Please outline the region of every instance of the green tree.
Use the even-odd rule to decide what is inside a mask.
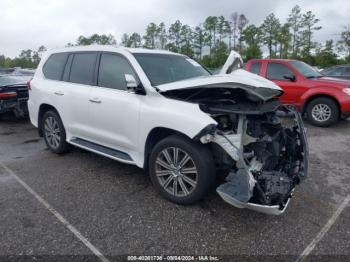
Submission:
[[[195,50],[194,52],[200,60],[202,59],[203,49],[206,44],[208,36],[207,32],[205,31],[201,25],[200,25],[196,27],[193,33],[194,42],[193,46]]]
[[[231,29],[229,21],[226,20],[224,16],[219,16],[218,18],[217,29],[218,37],[218,41],[221,42],[229,36]]]
[[[292,51],[292,57],[295,58],[298,56],[298,51],[300,43],[300,39],[301,29],[303,25],[303,17],[302,15],[300,6],[297,5],[293,7],[292,11],[287,20],[289,24],[291,29],[292,41],[291,47]]]
[[[102,45],[115,45],[116,43],[115,37],[110,34],[109,35],[101,34],[103,35],[95,34],[94,34],[88,37],[82,36],[82,35],[77,38],[76,44],[77,46],[82,45],[91,45],[95,44]]]
[[[316,51],[315,62],[318,66],[325,67],[336,65],[338,62],[337,54],[334,51],[334,49],[333,40],[328,40],[325,45],[324,48],[321,49]]]
[[[167,33],[165,25],[162,21],[158,26],[157,31],[158,38],[159,42],[159,48],[161,49],[165,49],[168,39],[167,38]]]
[[[146,29],[146,33],[143,37],[144,41],[144,47],[147,48],[151,49],[155,49],[156,40],[158,35],[158,28],[156,24],[152,22],[153,23],[148,24],[147,28]]]
[[[171,41],[168,46],[168,49],[172,51],[179,52],[181,43],[181,33],[182,23],[178,20],[174,22],[176,23],[171,24],[168,31],[169,31],[169,38]]]
[[[0,55],[0,67],[4,67],[5,63],[5,59],[6,59],[4,55]]]
[[[349,60],[350,63],[350,25],[346,25],[348,26],[343,26],[343,31],[341,32],[340,37],[341,38],[338,42],[339,51],[341,52],[345,52],[346,56],[346,60]]]
[[[262,42],[263,37],[263,33],[261,28],[254,25],[249,25],[243,30],[241,38],[247,45],[247,47],[244,53],[244,56],[246,60],[248,60],[254,58],[261,58],[262,56],[262,52],[260,46]]]
[[[302,54],[303,60],[310,63],[311,61],[311,53],[310,55],[311,50],[315,47],[315,43],[312,41],[312,37],[315,31],[319,31],[322,27],[320,26],[316,26],[316,25],[319,21],[314,14],[310,11],[309,11],[305,14],[303,14],[302,25],[303,29],[301,37],[301,42],[303,47]]]
[[[193,57],[194,52],[192,47],[193,39],[193,32],[190,26],[186,25],[183,25],[180,32],[181,44],[180,52],[190,57]]]
[[[267,16],[262,25],[262,29],[264,42],[267,46],[269,51],[269,57],[272,58],[276,56],[276,48],[273,50],[274,45],[276,47],[277,45],[278,34],[280,30],[280,24],[279,19],[273,14],[275,13],[271,13],[271,14]]]
[[[236,42],[238,35],[238,14],[239,13],[235,12],[230,15],[231,20],[231,32],[233,40],[233,49],[236,49]],[[231,43],[229,47],[231,50]]]
[[[216,16],[211,16],[207,17],[204,23],[204,27],[205,29],[208,33],[208,40],[207,40],[209,44],[209,52],[210,57],[212,53],[212,49],[215,45],[216,41],[216,35],[218,19]]]
[[[126,33],[125,32],[122,36],[121,41],[121,45],[125,47],[131,47],[131,45],[130,36]]]
[[[240,36],[239,39],[239,47],[238,49],[241,54],[243,47],[243,40],[241,39],[242,33],[245,27],[248,23],[249,22],[245,15],[243,14],[241,14],[238,18],[238,31]]]
[[[290,31],[290,25],[287,23],[286,23],[281,26],[280,26],[279,30],[277,34],[277,40],[279,47],[279,58],[288,58],[290,43],[292,37]]]

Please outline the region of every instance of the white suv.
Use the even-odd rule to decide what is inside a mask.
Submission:
[[[149,171],[151,180],[155,187],[165,198],[180,204],[190,204],[200,199],[209,191],[217,174],[225,174],[226,180],[216,189],[220,196],[227,202],[237,207],[248,208],[270,214],[280,214],[285,210],[295,186],[307,173],[308,150],[300,115],[290,108],[281,107],[277,98],[283,91],[270,81],[240,69],[242,61],[238,54],[232,52],[220,75],[212,75],[198,63],[186,56],[165,51],[154,51],[143,49],[130,49],[105,46],[73,47],[46,53],[39,65],[34,77],[29,84],[30,96],[28,103],[31,121],[39,130],[50,150],[59,154],[64,153],[73,145],[122,162],[136,165]]]

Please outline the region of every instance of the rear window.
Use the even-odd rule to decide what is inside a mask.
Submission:
[[[250,72],[256,74],[258,74],[259,76],[261,68],[262,64],[261,62],[253,62],[250,67]]]
[[[61,80],[64,68],[67,60],[68,54],[66,53],[58,53],[50,56],[48,60],[46,62],[43,67],[43,73],[46,78],[53,80]]]
[[[93,84],[94,72],[97,53],[76,53],[74,56],[71,67],[70,76],[69,81],[75,83],[92,85]]]

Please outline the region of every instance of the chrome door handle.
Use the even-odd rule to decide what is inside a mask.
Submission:
[[[57,95],[62,96],[65,94],[61,91],[55,91],[54,94]]]
[[[94,98],[90,98],[89,101],[93,103],[101,103],[101,100],[95,97]]]

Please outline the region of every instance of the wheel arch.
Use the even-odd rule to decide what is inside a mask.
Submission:
[[[163,127],[154,127],[149,133],[146,139],[144,151],[144,159],[143,168],[146,170],[148,167],[148,162],[150,155],[151,152],[154,146],[160,141],[167,137],[174,135],[178,135],[190,138],[190,137],[180,131],[169,128]]]
[[[38,132],[40,137],[44,136],[43,135],[42,128],[42,119],[44,115],[47,111],[53,110],[54,111],[59,115],[59,114],[56,108],[49,104],[44,103],[40,105],[38,115]]]
[[[311,103],[310,102],[317,98],[328,98],[335,102],[337,106],[340,113],[341,113],[341,107],[339,102],[334,96],[327,94],[316,94],[312,95],[306,99],[302,107],[301,113],[304,114],[306,113],[307,106]]]

